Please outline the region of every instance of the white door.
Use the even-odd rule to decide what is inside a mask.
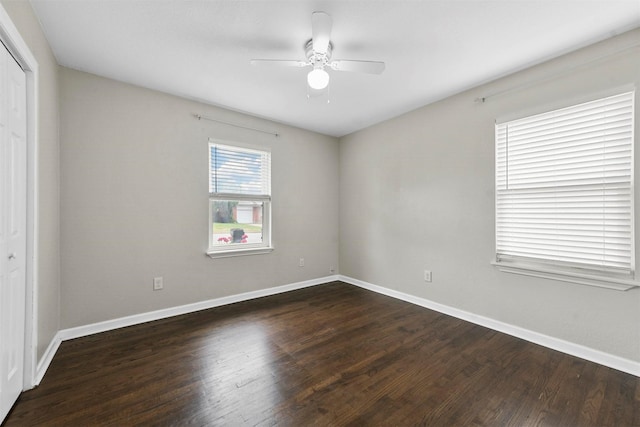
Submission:
[[[0,423],[4,419],[23,388],[25,310],[26,284],[26,130],[26,100],[25,73],[0,43]]]

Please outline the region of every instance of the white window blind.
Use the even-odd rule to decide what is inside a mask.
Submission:
[[[538,262],[562,268],[596,270],[604,274],[613,273],[633,274],[634,268],[633,215],[633,110],[634,93],[630,92],[570,107],[496,125],[496,262],[519,260]]]
[[[209,190],[210,196],[230,195],[239,196],[249,196],[254,199],[258,196],[262,198],[270,198],[270,153],[265,151],[243,148],[215,143],[211,143],[209,147],[210,151],[210,173]]]

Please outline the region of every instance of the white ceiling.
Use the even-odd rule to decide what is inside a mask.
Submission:
[[[334,136],[347,134],[483,83],[636,27],[640,27],[640,0],[442,0],[414,1],[206,0],[30,0],[60,65],[200,101]],[[252,58],[304,59],[303,45],[311,36],[311,13],[320,9],[333,17],[333,59],[377,60],[386,62],[386,71],[380,76],[331,71],[329,104],[318,98],[307,99],[306,69],[294,68],[265,69],[251,66],[249,62]]]

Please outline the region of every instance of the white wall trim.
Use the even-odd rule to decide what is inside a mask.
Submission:
[[[26,78],[27,138],[27,207],[26,230],[26,277],[25,338],[23,385],[24,390],[29,389],[36,385],[36,372],[38,340],[38,269],[38,199],[38,152],[39,68],[37,61],[2,5],[0,5],[0,39],[25,72]]]
[[[338,280],[338,276],[336,275],[289,284],[260,290],[207,300],[129,316],[61,330],[58,334],[62,342],[63,341],[138,324],[203,310],[262,297],[268,296],[318,285]]]
[[[35,374],[34,382],[34,386],[39,385],[43,378],[57,351],[62,341],[60,331],[54,337],[45,351],[42,357],[38,363]]]
[[[339,276],[334,275],[325,277],[254,291],[168,308],[124,317],[61,330],[55,335],[37,366],[33,385],[36,386],[40,384],[54,357],[60,345],[64,341],[147,322],[171,317],[244,301],[328,283],[339,280]]]
[[[67,329],[60,330],[53,339],[37,366],[36,385],[40,383],[61,343],[64,341],[116,329],[143,323],[253,299],[324,284],[339,280],[352,285],[436,311],[448,315],[552,349],[640,377],[640,363],[529,330],[418,297],[342,275],[334,275],[325,277],[224,297],[158,310]]]
[[[486,317],[445,305],[426,299],[383,287],[346,276],[339,275],[338,280],[381,294],[430,309],[448,315],[519,338],[555,350],[593,362],[640,377],[640,363],[591,348],[570,342]]]

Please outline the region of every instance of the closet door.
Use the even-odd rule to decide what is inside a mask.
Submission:
[[[24,348],[26,269],[26,93],[24,72],[4,47],[0,43],[0,422],[4,419],[23,388]]]

